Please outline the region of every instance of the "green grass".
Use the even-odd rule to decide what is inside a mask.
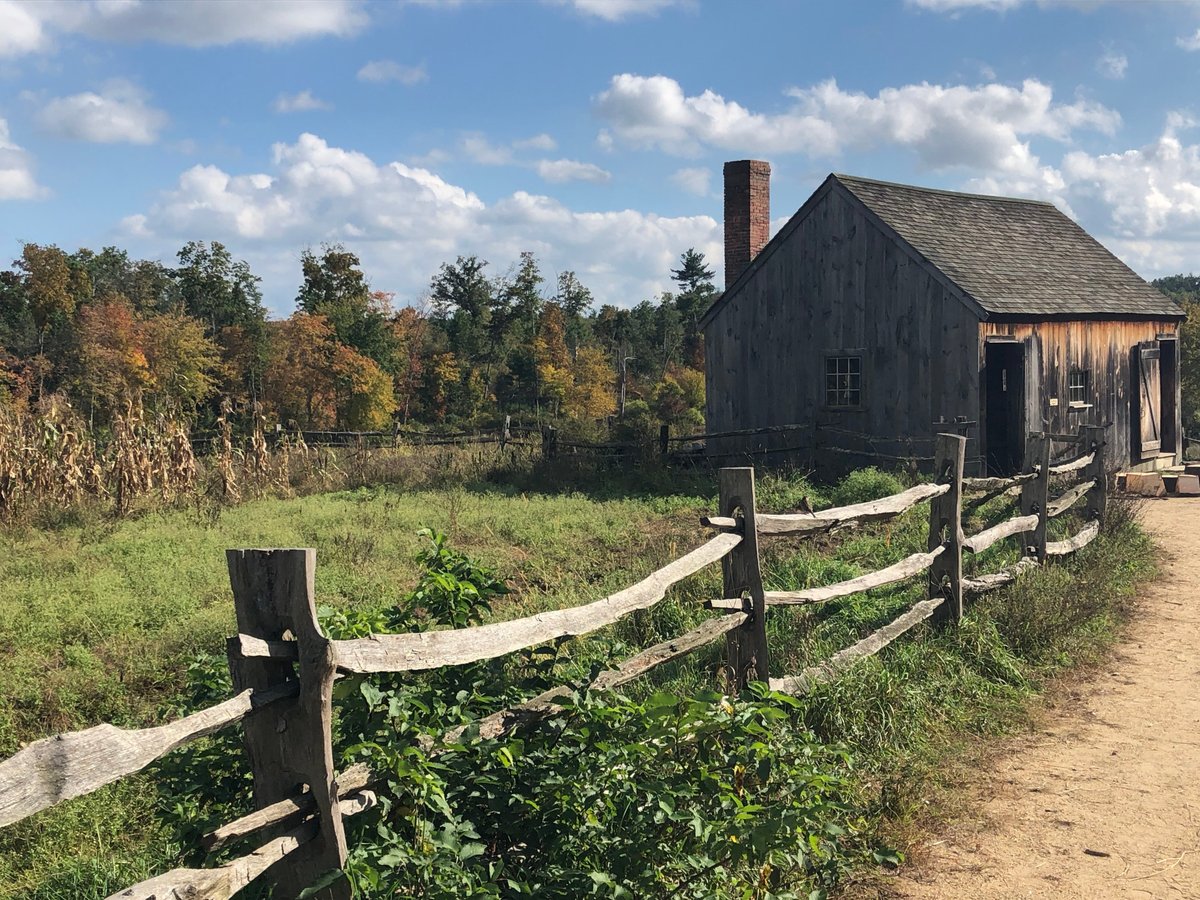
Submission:
[[[187,664],[199,652],[217,652],[234,625],[223,551],[236,546],[316,546],[319,603],[370,608],[393,605],[415,581],[416,530],[429,525],[501,573],[517,592],[496,606],[495,619],[594,600],[635,580],[703,540],[695,516],[713,508],[713,477],[636,485],[578,483],[576,493],[537,494],[534,484],[414,491],[368,488],[287,500],[259,500],[213,514],[179,509],[120,522],[86,518],[49,530],[31,529],[3,536],[0,555],[0,755],[8,756],[25,740],[106,721],[130,727],[158,723],[185,686]],[[1124,601],[1152,571],[1149,542],[1115,509],[1113,528],[1071,562],[1034,572],[975,606],[959,629],[920,628],[877,657],[804,698],[801,715],[823,742],[850,744],[857,760],[860,797],[880,842],[903,845],[944,769],[945,753],[977,737],[1008,733],[1024,724],[1031,698],[1061,668],[1098,658],[1118,631]],[[173,865],[186,851],[162,814],[163,801],[152,774],[131,778],[0,832],[0,898],[100,898]],[[926,547],[927,511],[923,506],[887,524],[810,541],[765,540],[762,558],[769,588],[792,589],[837,581],[876,569]],[[789,674],[825,658],[887,622],[924,594],[912,584],[805,609],[773,609],[768,625],[774,673]],[[555,677],[581,678],[594,667],[677,633],[708,615],[698,602],[720,592],[719,569],[712,567],[685,582],[663,603],[563,649]],[[805,495],[816,505],[855,502],[893,492],[904,485],[883,473],[861,472],[825,492],[796,477],[759,480],[759,507],[770,511],[793,509]],[[637,694],[668,684],[676,692],[713,684],[722,649],[713,645],[629,686]],[[999,497],[970,513],[968,534],[1011,515],[1012,504]],[[969,565],[991,572],[1018,555],[1008,540]],[[1054,522],[1054,539],[1079,526]]]

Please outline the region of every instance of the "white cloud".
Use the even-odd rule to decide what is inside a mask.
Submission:
[[[1119,113],[1081,97],[1070,103],[1055,103],[1051,87],[1030,78],[1019,87],[997,84],[979,86],[916,84],[881,90],[876,96],[842,90],[833,79],[812,87],[787,90],[793,106],[780,113],[756,113],[710,90],[688,97],[677,82],[667,77],[620,74],[596,100],[597,113],[608,122],[611,137],[636,146],[657,147],[677,155],[693,155],[705,147],[755,155],[799,153],[814,157],[835,157],[847,151],[872,151],[892,146],[913,150],[922,168],[1027,169],[1030,137],[1067,141],[1075,130],[1085,128],[1111,134],[1121,122]]]
[[[447,182],[429,170],[394,162],[378,163],[360,152],[334,147],[315,135],[303,134],[292,144],[276,144],[269,173],[232,174],[210,164],[191,167],[149,210],[124,219],[127,234],[167,247],[202,233],[227,243],[260,270],[277,313],[287,313],[298,271],[296,260],[302,247],[343,239],[361,257],[375,285],[409,299],[417,298],[440,263],[460,253],[477,253],[502,268],[524,250],[533,250],[547,271],[574,269],[602,302],[630,305],[670,288],[669,270],[682,250],[694,245],[719,265],[721,250],[720,225],[709,216],[667,218],[636,210],[576,212],[550,197],[519,191],[489,206],[471,191]]]
[[[996,11],[1003,11],[1023,5],[1028,0],[908,0],[909,6],[936,12],[948,12],[953,13],[968,9],[982,9]]]
[[[702,167],[686,167],[678,170],[671,176],[671,180],[684,191],[699,196],[705,196],[709,194],[712,173],[710,169]]]
[[[460,151],[472,161],[482,165],[531,165],[528,161],[519,160],[519,152],[532,150],[547,152],[557,149],[557,142],[549,134],[540,133],[527,138],[517,139],[505,144],[494,144],[482,134],[477,132],[464,135],[460,141]]]
[[[128,81],[114,80],[107,83],[99,93],[87,92],[50,100],[37,115],[38,124],[49,133],[60,138],[100,143],[122,143],[149,144],[155,142],[168,120],[167,113],[148,105],[146,93]]]
[[[37,182],[33,173],[32,164],[29,154],[11,140],[6,119],[0,118],[0,200],[34,199],[43,195],[47,192]]]
[[[473,133],[463,137],[460,143],[461,150],[471,161],[483,165],[510,165],[514,159],[513,147],[509,145],[499,145],[491,143],[483,134]]]
[[[1125,77],[1128,67],[1128,59],[1126,55],[1109,48],[1101,55],[1096,64],[1097,70],[1102,76],[1114,80],[1120,80]]]
[[[35,14],[36,8],[29,4],[16,2],[16,0],[0,0],[0,58],[19,56],[39,51],[45,48],[48,42],[40,21]]]
[[[1193,34],[1185,37],[1181,37],[1177,39],[1178,46],[1187,51],[1192,52],[1200,50],[1200,29]]]
[[[541,133],[528,138],[514,141],[512,146],[517,149],[528,149],[544,151],[548,152],[557,149],[557,143],[553,137],[545,133]]]
[[[321,36],[345,37],[358,33],[368,22],[365,5],[358,0],[242,0],[236,4],[227,0],[44,0],[37,3],[0,0],[0,56],[12,56],[48,49],[54,33],[81,34],[95,39],[124,43],[149,42],[198,47],[248,42],[275,45]]]
[[[324,110],[333,109],[331,104],[313,95],[311,91],[306,89],[295,94],[280,94],[271,105],[277,113],[286,113],[303,111]]]
[[[404,85],[409,86],[428,80],[428,74],[424,64],[414,66],[404,65],[391,60],[369,61],[358,70],[357,77],[360,81],[376,83],[397,82]]]
[[[534,165],[538,175],[546,181],[552,183],[563,183],[575,181],[594,183],[607,183],[612,179],[611,173],[594,164],[567,159],[541,160]]]
[[[663,10],[672,6],[691,5],[685,0],[551,0],[557,5],[569,4],[577,13],[611,22],[615,22],[639,15],[649,16],[656,15]]]

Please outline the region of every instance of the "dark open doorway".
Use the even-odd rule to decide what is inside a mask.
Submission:
[[[1179,420],[1179,349],[1178,340],[1173,336],[1159,336],[1160,356],[1161,398],[1161,436],[1160,453],[1176,454],[1179,446],[1178,424]]]
[[[1024,444],[1025,348],[1023,344],[1015,341],[989,342],[985,345],[985,423],[986,457],[988,473],[995,475],[1009,475],[1019,472],[1023,464]]]

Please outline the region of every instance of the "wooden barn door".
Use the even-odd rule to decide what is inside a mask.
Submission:
[[[1160,350],[1156,342],[1139,343],[1137,352],[1138,364],[1137,368],[1138,388],[1138,435],[1140,439],[1140,451],[1142,459],[1152,458],[1158,455],[1162,446],[1162,392],[1160,362]]]

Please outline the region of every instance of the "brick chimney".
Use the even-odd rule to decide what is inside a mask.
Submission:
[[[724,168],[725,285],[728,289],[768,241],[770,234],[770,164],[756,159],[725,162]]]

